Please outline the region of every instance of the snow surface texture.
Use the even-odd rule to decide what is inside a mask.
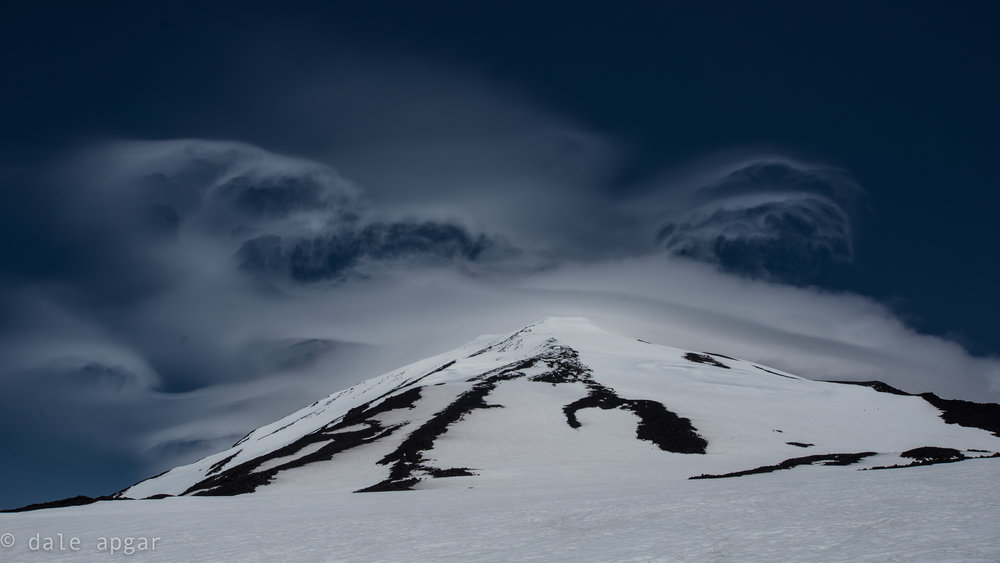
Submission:
[[[642,480],[608,480],[577,482],[569,478],[553,479],[543,486],[498,486],[361,494],[318,490],[288,494],[266,487],[256,494],[233,497],[188,497],[146,501],[114,502],[17,514],[0,514],[0,532],[13,534],[15,546],[0,551],[3,561],[345,561],[826,561],[903,561],[936,562],[1000,560],[1000,464],[991,459],[890,471],[845,471],[841,468],[817,466],[742,478],[702,481],[674,480],[649,467]],[[97,550],[99,537],[161,537],[155,551],[112,557]],[[59,533],[82,540],[79,552],[30,552],[27,546],[31,536],[53,537]]]
[[[609,479],[637,478],[651,471],[678,479],[743,472],[795,458],[856,454],[845,469],[911,464],[901,453],[923,446],[954,448],[972,457],[1000,450],[1000,438],[985,430],[944,423],[940,411],[921,397],[879,392],[869,387],[813,381],[719,354],[686,351],[609,334],[581,318],[549,318],[506,336],[480,338],[463,347],[356,385],[251,433],[232,448],[135,485],[119,493],[119,497],[144,498],[156,495],[233,495],[260,489],[372,491],[478,486],[574,479],[590,474]]]
[[[577,479],[589,474],[612,479],[633,478],[651,471],[678,479],[743,472],[794,458],[855,453],[846,469],[912,463],[899,454],[923,446],[954,448],[973,456],[1000,450],[1000,439],[985,430],[944,423],[939,410],[920,397],[878,392],[868,387],[813,381],[723,355],[685,351],[609,334],[581,318],[549,318],[506,336],[480,338],[463,347],[364,382],[250,433],[232,448],[123,490],[118,497],[145,498],[156,495],[233,495],[260,489],[381,491]]]
[[[505,336],[483,337],[463,347],[356,385],[249,434],[232,448],[124,489],[118,498],[182,497],[108,502],[0,516],[0,534],[11,534],[15,545],[0,549],[0,560],[89,561],[109,553],[99,550],[100,537],[160,538],[156,550],[130,554],[138,560],[323,560],[841,560],[1000,561],[1000,459],[984,459],[874,471],[864,469],[990,455],[1000,449],[1000,439],[986,430],[946,423],[940,410],[921,397],[881,391],[866,386],[819,382],[715,353],[685,351],[609,334],[582,319],[552,318]],[[31,552],[30,539],[80,537],[80,551]]]

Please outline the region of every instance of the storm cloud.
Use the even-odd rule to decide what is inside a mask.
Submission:
[[[669,254],[714,264],[727,272],[797,284],[812,282],[828,269],[852,262],[861,222],[868,216],[866,193],[848,172],[832,167],[806,163],[786,157],[767,155],[718,164],[696,175],[662,180],[668,188],[665,194],[646,195],[644,205],[659,206],[655,236],[657,241]]]
[[[284,240],[276,235],[266,235],[252,239],[243,244],[237,254],[242,270],[257,274],[278,274],[303,283],[341,279],[367,262],[414,260],[472,263],[489,259],[494,256],[511,255],[517,252],[502,240],[481,234],[475,235],[456,225],[424,221],[387,224],[381,223],[369,224],[358,230],[306,239]]]

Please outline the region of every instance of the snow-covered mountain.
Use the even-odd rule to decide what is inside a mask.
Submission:
[[[910,395],[880,383],[846,384],[812,381],[775,369],[715,353],[686,351],[609,334],[582,319],[549,318],[508,335],[488,337],[344,390],[247,435],[230,449],[131,486],[113,498],[152,499],[99,502],[83,497],[48,504],[67,508],[0,515],[0,558],[14,561],[88,561],[114,554],[142,561],[582,561],[996,561],[1000,556],[999,406]],[[356,491],[397,491],[383,494],[360,494]]]
[[[420,489],[487,487],[573,482],[640,481],[655,474],[657,481],[737,476],[817,465],[843,471],[878,467],[919,465],[994,455],[1000,448],[1000,406],[910,395],[876,382],[858,385],[808,380],[776,369],[716,353],[686,351],[608,333],[580,318],[549,318],[507,335],[478,338],[469,344],[351,387],[248,434],[231,448],[131,486],[116,494],[115,498],[233,495],[262,491],[346,491],[369,492]]]

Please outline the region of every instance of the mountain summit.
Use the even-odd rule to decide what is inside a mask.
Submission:
[[[256,429],[227,450],[138,483],[116,494],[114,498],[142,498],[185,495],[233,495],[289,487],[369,492],[448,487],[498,486],[558,479],[674,479],[730,477],[805,466],[893,467],[981,457],[999,450],[997,406],[910,395],[876,382],[849,385],[805,379],[783,371],[715,353],[686,351],[611,334],[580,318],[548,318],[504,336],[479,338],[460,348],[418,362],[334,394],[276,422]]]

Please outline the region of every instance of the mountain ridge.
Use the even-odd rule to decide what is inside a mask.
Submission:
[[[803,466],[889,467],[915,463],[902,454],[923,447],[962,451],[962,459],[1000,451],[1000,441],[993,426],[998,406],[909,394],[877,382],[818,382],[725,355],[682,350],[608,333],[582,318],[547,318],[505,335],[480,337],[457,349],[422,360],[331,395],[277,421],[251,431],[229,449],[140,482],[101,500],[190,496],[226,496],[286,488],[334,488],[363,493],[460,486],[514,486],[567,476],[592,479],[629,478],[655,470],[658,478],[683,479],[738,476]],[[818,453],[794,458],[790,453],[806,448]]]

